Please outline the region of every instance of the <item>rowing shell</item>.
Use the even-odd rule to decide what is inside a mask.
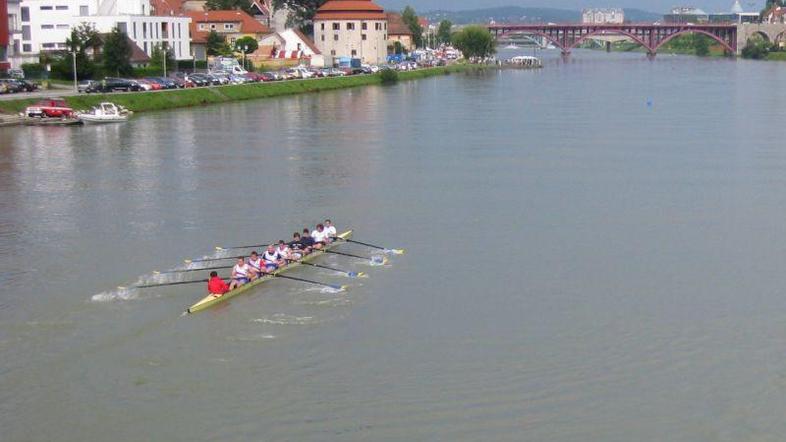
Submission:
[[[301,266],[300,262],[309,262],[326,253],[324,251],[335,247],[342,242],[337,241],[327,245],[321,250],[316,250],[299,261],[293,262],[260,278],[235,289],[222,295],[218,295],[210,294],[187,309],[187,313],[194,313],[211,307],[221,302],[226,301],[263,283],[270,280],[275,279],[274,275],[283,273],[297,267]],[[352,229],[338,235],[339,239],[349,239],[352,235]]]

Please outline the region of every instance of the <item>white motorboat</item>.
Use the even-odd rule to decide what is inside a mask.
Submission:
[[[123,122],[128,120],[128,118],[132,112],[123,107],[110,102],[103,102],[96,106],[88,112],[83,112],[81,111],[77,113],[77,118],[86,123],[102,123]]]
[[[506,46],[505,45],[505,49],[519,49],[519,45],[518,47],[515,43],[511,44],[510,44]]]

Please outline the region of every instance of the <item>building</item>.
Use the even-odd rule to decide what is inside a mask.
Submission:
[[[20,50],[14,53],[14,63],[38,62],[41,52],[64,50],[72,29],[84,23],[93,27],[100,33],[107,33],[116,28],[126,33],[136,45],[143,49],[146,54],[151,55],[154,47],[160,45],[171,49],[176,59],[183,60],[191,58],[190,52],[188,23],[190,19],[186,17],[166,16],[152,16],[149,0],[20,0]]]
[[[582,11],[582,23],[587,24],[620,24],[624,23],[624,10],[620,8],[587,8]]]
[[[709,22],[714,23],[756,23],[761,21],[760,13],[752,12],[748,13],[744,12],[739,0],[736,0],[732,7],[730,12],[717,13],[709,14]]]
[[[673,8],[670,14],[664,15],[663,19],[665,23],[670,23],[681,24],[690,23],[697,24],[709,22],[709,14],[698,8],[688,6],[686,7],[677,7]]]
[[[786,23],[786,7],[774,6],[769,10],[764,13],[764,21],[767,23]]]
[[[388,36],[387,43],[388,47],[394,46],[396,42],[399,42],[405,51],[409,52],[415,49],[413,34],[409,27],[404,22],[401,14],[394,12],[387,12],[386,14],[388,30]]]
[[[0,71],[7,71],[11,66],[9,59],[9,54],[12,50],[11,43],[12,42],[10,29],[11,25],[11,21],[9,15],[9,9],[7,0],[0,0]]]
[[[385,62],[387,55],[387,38],[388,24],[383,8],[369,0],[329,0],[318,9],[314,19],[314,31],[316,47],[326,56],[359,58],[365,63],[377,64]]]
[[[184,14],[191,19],[190,27],[192,48],[196,60],[207,60],[207,54],[206,46],[208,34],[213,31],[224,37],[227,43],[233,46],[238,38],[249,36],[259,41],[270,32],[269,28],[261,23],[245,12],[238,10],[225,10],[223,11],[188,11]]]

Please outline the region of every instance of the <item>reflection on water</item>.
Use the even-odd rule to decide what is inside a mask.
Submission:
[[[779,356],[786,336],[782,306],[786,153],[777,132],[782,116],[784,69],[776,63],[579,52],[566,60],[547,51],[543,70],[493,72],[134,116],[127,124],[73,128],[31,127],[0,129],[0,306],[0,426],[4,440],[163,440],[506,440],[611,441],[779,440],[784,431],[786,365]],[[154,275],[151,271],[185,267],[183,259],[215,254],[215,245],[260,244],[281,238],[327,217],[355,230],[356,239],[408,250],[384,267],[336,256],[323,257],[323,265],[370,273],[370,278],[350,279],[331,271],[298,268],[293,275],[350,286],[349,291],[335,294],[281,279],[198,315],[181,317],[183,310],[205,293],[202,284],[153,290],[117,290],[136,281],[177,281],[184,276]],[[373,252],[358,245],[345,250],[368,256]]]

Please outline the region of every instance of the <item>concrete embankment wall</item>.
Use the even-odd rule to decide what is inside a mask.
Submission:
[[[88,109],[102,102],[110,101],[136,112],[170,109],[236,101],[323,91],[369,85],[382,84],[380,75],[357,75],[359,76],[338,77],[302,80],[294,80],[278,82],[220,86],[163,91],[104,94],[83,94],[65,97],[69,105],[75,109]],[[473,69],[482,69],[482,67],[467,65],[454,65],[413,71],[399,72],[399,80],[410,80],[448,74]],[[19,113],[38,99],[30,99],[0,101],[0,112],[11,113]]]

